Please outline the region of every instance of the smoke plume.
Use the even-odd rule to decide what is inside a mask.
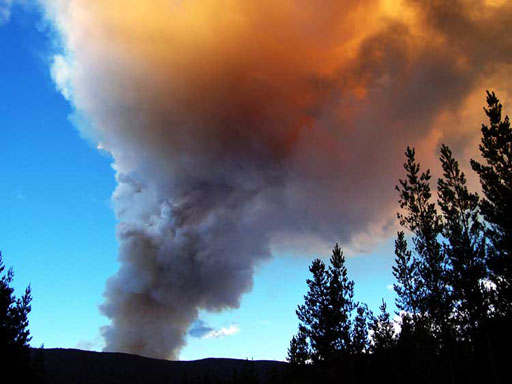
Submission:
[[[177,358],[190,325],[198,318],[198,310],[218,311],[239,306],[241,295],[251,289],[254,267],[271,257],[271,250],[276,241],[311,236],[330,243],[337,241],[357,247],[374,238],[388,234],[393,222],[396,198],[393,186],[401,172],[402,154],[407,143],[418,147],[424,158],[432,159],[439,139],[457,138],[457,149],[462,150],[479,135],[479,120],[463,128],[456,118],[476,92],[479,111],[484,89],[509,76],[512,62],[512,3],[504,1],[462,0],[279,0],[41,0],[58,36],[62,50],[53,60],[52,73],[58,87],[75,108],[75,120],[83,134],[113,156],[117,182],[113,198],[118,221],[119,271],[107,281],[102,311],[112,322],[103,331],[107,350],[130,352],[158,358]]]

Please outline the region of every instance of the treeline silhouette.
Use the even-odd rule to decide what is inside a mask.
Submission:
[[[6,269],[0,251],[0,371],[4,379],[8,382],[12,379],[20,383],[38,383],[43,381],[41,354],[30,349],[29,343],[31,339],[28,327],[28,315],[31,309],[31,304],[32,298],[30,285],[26,288],[24,293],[21,297],[17,298],[11,285],[14,277],[14,273],[12,268]]]
[[[413,148],[406,149],[405,176],[396,187],[399,197],[400,212],[397,216],[403,231],[398,232],[395,242],[394,287],[398,311],[394,320],[383,300],[379,315],[374,315],[365,304],[354,301],[354,282],[348,278],[343,253],[336,243],[328,266],[320,259],[314,260],[309,269],[313,277],[307,280],[308,290],[304,302],[296,311],[300,323],[298,333],[292,338],[287,357],[292,367],[287,382],[304,383],[373,383],[377,382],[416,383],[511,383],[512,271],[512,132],[508,116],[502,119],[502,106],[494,93],[487,92],[488,108],[484,108],[490,124],[481,126],[482,138],[479,148],[483,161],[471,160],[471,168],[479,176],[483,197],[468,189],[466,178],[448,145],[441,146],[440,157],[443,173],[437,184],[437,199],[432,195],[430,170],[421,170]]]

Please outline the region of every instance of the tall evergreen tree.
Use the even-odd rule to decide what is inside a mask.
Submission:
[[[485,265],[485,242],[483,234],[483,226],[479,217],[479,198],[477,194],[468,192],[465,175],[460,170],[458,163],[453,157],[452,152],[447,146],[442,145],[440,158],[444,176],[438,180],[438,203],[443,214],[443,236],[446,241],[443,245],[443,249],[449,264],[447,271],[448,278],[447,282],[451,288],[455,319],[459,336],[466,340],[470,340],[477,328],[487,316],[488,308],[483,282],[487,276]]]
[[[353,353],[358,354],[365,353],[369,351],[369,344],[368,321],[371,316],[370,312],[366,304],[358,304],[356,310],[356,315],[354,320],[354,324],[352,332],[352,341],[351,339],[352,349]]]
[[[371,332],[370,359],[371,364],[369,368],[370,370],[370,382],[384,381],[385,382],[399,382],[397,375],[398,356],[396,352],[397,339],[393,321],[387,309],[386,303],[382,299],[382,303],[379,307],[380,313],[376,316],[371,316],[369,327]]]
[[[20,382],[28,382],[33,379],[30,364],[30,354],[29,343],[30,339],[28,327],[28,314],[31,309],[30,303],[32,299],[31,294],[30,286],[26,288],[25,292],[21,298],[17,298],[14,294],[14,290],[11,286],[14,274],[11,267],[5,274],[5,266],[0,252],[0,357],[0,363],[7,369],[14,371],[19,371]]]
[[[342,355],[350,352],[351,344],[351,331],[352,325],[351,314],[355,307],[354,298],[354,282],[348,278],[348,273],[345,264],[345,258],[341,249],[337,243],[334,248],[330,259],[329,276],[329,285],[328,285],[330,309],[327,315],[329,328],[332,333],[331,337],[334,342],[335,355]]]
[[[419,294],[420,282],[418,274],[418,262],[417,258],[413,257],[412,252],[408,248],[407,242],[403,231],[398,231],[395,243],[395,264],[392,268],[394,276],[397,282],[393,286],[396,293],[396,305],[399,310],[407,313],[413,316],[417,316],[419,312],[418,308],[420,299]]]
[[[310,359],[311,353],[307,339],[306,330],[303,326],[299,326],[299,331],[297,335],[293,336],[290,342],[290,346],[288,350],[288,355],[287,360],[292,364],[299,365],[303,365],[307,364]]]
[[[481,163],[475,160],[471,160],[471,165],[480,177],[480,181],[485,198],[482,199],[480,204],[482,213],[488,224],[487,235],[493,245],[489,252],[489,260],[488,264],[491,271],[491,276],[498,289],[499,299],[496,303],[499,310],[509,315],[512,314],[512,131],[508,115],[502,120],[502,106],[495,94],[487,91],[487,101],[488,107],[485,112],[489,119],[489,126],[484,124],[481,129],[482,139],[479,148],[485,163]]]
[[[390,350],[394,347],[395,343],[395,330],[394,325],[387,310],[387,306],[384,300],[382,300],[382,304],[379,306],[380,312],[378,316],[373,318],[370,325],[370,329],[372,332],[372,345],[371,350],[375,353],[380,353],[385,352]]]
[[[337,243],[333,250],[328,269],[324,262],[319,259],[314,260],[309,269],[313,276],[307,280],[308,291],[304,298],[304,304],[299,306],[296,312],[300,322],[299,334],[291,340],[288,359],[296,361],[304,359],[298,355],[307,350],[308,356],[313,363],[331,363],[339,360],[352,352],[352,313],[355,307],[353,299],[354,293],[354,282],[349,279],[343,254]],[[303,346],[306,341],[308,347]]]
[[[308,291],[304,298],[306,303],[299,306],[296,313],[301,323],[303,333],[306,335],[310,342],[311,348],[311,357],[314,362],[323,361],[328,359],[332,356],[335,349],[334,341],[331,336],[330,323],[328,317],[330,312],[329,307],[329,293],[328,286],[329,278],[325,264],[321,259],[315,259],[308,270],[313,274],[312,279],[307,279]]]
[[[430,171],[420,172],[420,164],[415,161],[415,150],[408,147],[405,153],[406,159],[404,166],[407,178],[399,180],[399,184],[396,188],[400,195],[399,203],[403,213],[397,214],[401,225],[413,234],[412,239],[415,253],[412,257],[412,265],[416,279],[414,283],[414,299],[420,316],[413,314],[413,321],[421,320],[424,325],[429,324],[431,334],[437,338],[442,338],[442,335],[447,333],[447,326],[451,311],[449,297],[446,282],[446,259],[441,247],[439,240],[442,230],[442,221],[431,198],[430,182],[431,176]],[[397,268],[401,260],[397,259]]]

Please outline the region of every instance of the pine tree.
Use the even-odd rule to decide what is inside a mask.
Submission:
[[[413,235],[412,239],[415,253],[412,257],[411,267],[414,268],[414,292],[413,301],[417,307],[418,314],[413,314],[412,320],[429,326],[431,334],[440,340],[442,334],[446,334],[451,310],[448,292],[446,285],[446,259],[438,239],[442,232],[442,221],[431,198],[430,181],[431,177],[429,169],[420,173],[420,165],[415,160],[415,150],[408,147],[405,153],[407,161],[404,165],[406,172],[406,179],[399,179],[399,184],[396,188],[400,196],[399,204],[404,213],[397,215],[401,226],[409,230]],[[401,260],[397,260],[397,267],[401,268]],[[411,300],[404,297],[404,303]]]
[[[290,344],[289,355],[290,360],[300,360],[299,352],[307,351],[309,357],[313,363],[331,363],[339,360],[351,353],[352,349],[352,312],[355,307],[353,299],[354,293],[354,282],[348,278],[348,274],[345,265],[345,259],[340,248],[337,243],[330,259],[330,266],[327,268],[324,262],[319,259],[314,260],[309,269],[313,277],[307,280],[308,291],[304,298],[306,303],[299,306],[296,312],[300,322],[299,334],[293,338]],[[310,342],[308,347],[303,346],[306,342]]]
[[[374,378],[368,382],[375,382],[379,381],[390,382],[397,381],[397,355],[396,351],[397,339],[395,332],[394,323],[387,309],[386,303],[382,299],[382,304],[379,306],[380,312],[376,317],[372,315],[370,319],[369,328],[371,332],[370,357],[371,367],[370,365],[371,374]]]
[[[380,312],[378,317],[373,317],[370,325],[370,329],[373,333],[372,334],[372,348],[371,348],[374,353],[380,353],[385,352],[391,350],[395,344],[395,330],[393,322],[390,317],[390,315],[387,311],[387,306],[384,300],[382,300],[382,304],[379,306]]]
[[[297,365],[303,365],[307,364],[310,359],[311,354],[306,334],[306,330],[303,326],[299,326],[299,331],[297,335],[293,336],[290,342],[290,346],[288,350],[288,355],[287,359],[289,363]]]
[[[450,267],[447,271],[455,312],[455,318],[459,335],[465,340],[470,340],[478,327],[486,317],[488,311],[485,290],[482,284],[486,277],[485,258],[485,242],[483,234],[483,225],[479,218],[479,198],[477,194],[468,192],[464,173],[460,171],[458,163],[453,157],[452,151],[444,144],[441,148],[441,160],[444,177],[438,180],[439,205],[443,214],[443,237],[447,240],[443,245],[443,249]]]
[[[0,251],[0,254],[0,348],[1,364],[11,370],[19,370],[21,376],[25,382],[32,379],[31,375],[29,342],[31,338],[28,328],[28,314],[31,309],[30,303],[32,299],[30,286],[26,288],[24,295],[20,298],[16,298],[14,294],[14,290],[11,286],[14,274],[11,267],[4,275],[5,268]]]
[[[372,316],[366,304],[358,304],[356,311],[356,316],[354,320],[354,324],[352,332],[352,338],[351,342],[352,348],[353,353],[360,354],[368,352],[369,348],[368,320]]]
[[[397,234],[397,238],[395,241],[395,264],[392,268],[393,274],[397,281],[393,286],[397,295],[396,300],[396,305],[398,309],[414,316],[418,314],[419,299],[418,294],[419,289],[418,264],[417,259],[413,257],[412,252],[408,248],[407,242],[403,231],[399,231]]]
[[[502,120],[502,106],[495,94],[487,91],[487,101],[488,107],[485,112],[489,119],[490,126],[482,125],[482,139],[479,148],[485,164],[471,159],[471,165],[480,177],[480,181],[485,198],[481,200],[480,206],[483,215],[489,225],[486,234],[491,241],[492,247],[489,251],[489,258],[488,265],[491,272],[491,276],[498,289],[499,298],[496,303],[499,311],[510,315],[512,311],[512,132],[508,115]]]
[[[331,331],[329,328],[328,318],[329,312],[329,298],[328,285],[329,277],[326,268],[325,263],[319,259],[315,259],[309,268],[314,278],[306,280],[309,289],[305,297],[305,304],[298,307],[296,313],[302,326],[303,331],[309,340],[311,347],[311,357],[314,362],[322,361],[327,359],[332,356],[334,349],[334,343],[330,335]]]
[[[334,248],[330,259],[329,276],[329,299],[330,309],[327,314],[328,325],[331,333],[330,339],[334,341],[334,358],[337,354],[337,358],[350,352],[351,346],[351,327],[352,329],[351,314],[355,307],[353,298],[354,294],[354,282],[348,278],[348,273],[345,264],[345,259],[342,251],[337,243]]]

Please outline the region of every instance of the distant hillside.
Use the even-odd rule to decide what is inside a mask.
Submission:
[[[211,358],[194,361],[171,361],[154,359],[122,353],[109,353],[85,351],[72,349],[43,349],[41,352],[45,371],[44,375],[46,384],[100,384],[104,383],[141,384],[184,384],[207,383],[211,384],[220,383],[254,383],[267,384],[279,382],[285,370],[286,363],[273,361],[257,361],[217,358]],[[38,353],[40,349],[33,352]]]

